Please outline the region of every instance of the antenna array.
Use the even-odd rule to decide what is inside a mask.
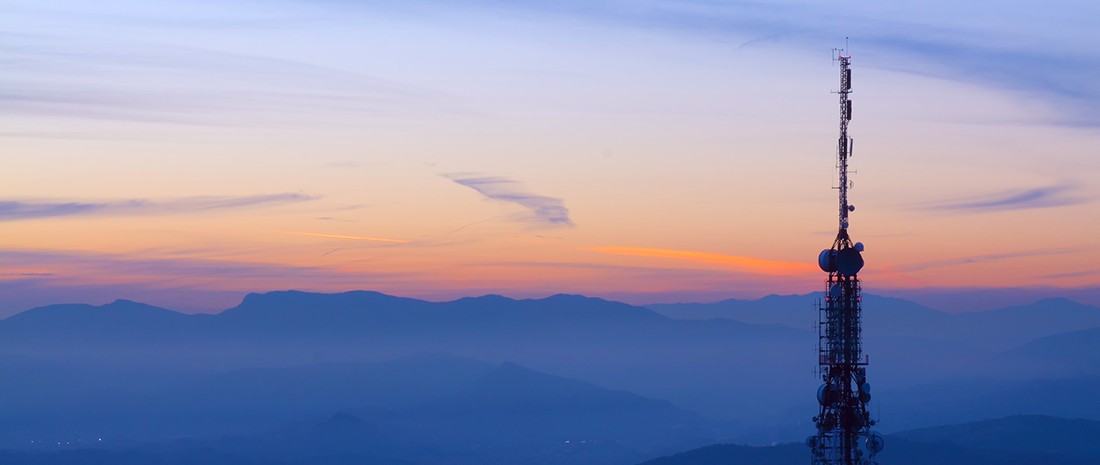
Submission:
[[[866,375],[867,358],[861,351],[861,284],[857,275],[864,265],[862,255],[863,243],[851,241],[848,233],[849,215],[856,208],[848,202],[849,178],[848,161],[852,154],[853,142],[848,135],[848,126],[852,117],[850,56],[842,49],[834,50],[834,60],[840,63],[841,78],[839,94],[840,114],[840,134],[837,145],[837,167],[839,174],[839,230],[833,245],[819,254],[819,267],[828,274],[825,297],[818,305],[819,313],[818,336],[818,365],[823,384],[818,388],[819,414],[813,418],[817,428],[817,434],[806,439],[815,465],[871,465],[876,463],[875,456],[885,446],[882,437],[870,430],[877,422],[870,417],[867,405],[871,397]]]

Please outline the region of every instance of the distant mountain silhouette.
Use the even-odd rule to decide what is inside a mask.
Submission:
[[[60,304],[36,308],[8,317],[0,327],[0,333],[6,339],[18,341],[37,337],[90,339],[95,338],[122,338],[144,342],[153,337],[163,337],[188,329],[188,322],[199,320],[204,316],[188,315],[141,303],[121,299],[105,305],[97,306],[82,304]]]
[[[1007,464],[1031,465],[1038,464],[1100,464],[1100,422],[1040,416],[1015,416],[1006,418],[902,432],[886,436],[886,448],[877,456],[879,463],[907,465],[930,464],[1002,465]],[[750,447],[738,445],[713,445],[647,461],[643,465],[665,465],[774,464],[778,465],[806,463],[809,458],[809,449],[803,444],[794,443],[767,447]]]
[[[496,367],[492,364],[443,354],[419,354],[396,360],[376,363],[358,362],[328,363],[286,367],[251,368],[219,373],[187,371],[139,370],[8,357],[0,357],[0,409],[7,421],[0,423],[0,445],[14,446],[45,437],[106,437],[111,445],[123,438],[150,440],[192,435],[244,434],[351,407],[373,406],[382,411],[405,407],[454,393]]]
[[[392,432],[346,412],[339,412],[318,423],[286,431],[260,436],[226,438],[221,440],[192,442],[174,447],[184,451],[195,450],[215,451],[219,454],[268,460],[291,460],[302,463],[328,462],[335,463],[411,463],[391,457],[396,453],[398,440]],[[155,451],[163,449],[155,448],[144,448]]]
[[[1084,376],[1100,373],[1100,328],[1085,329],[1043,337],[998,355],[992,363],[998,363],[1002,373],[1011,373],[1017,376],[1051,376],[1055,377],[1074,376]]]
[[[678,408],[666,401],[647,398],[625,391],[610,390],[582,381],[563,378],[533,371],[512,363],[504,363],[456,393],[402,411],[418,422],[440,425],[447,435],[460,441],[475,440],[474,436],[493,437],[496,441],[524,443],[537,442],[561,442],[567,440],[612,441],[637,447],[689,440],[693,436],[707,436],[706,430],[713,424],[694,413]]]
[[[671,400],[721,416],[765,413],[773,402],[736,397],[719,398],[691,391],[731,389],[742,383],[767,384],[792,377],[788,369],[772,361],[777,359],[806,361],[800,375],[810,370],[811,362],[804,357],[808,332],[772,325],[755,325],[732,321],[689,321],[672,319],[640,307],[575,295],[516,300],[493,295],[438,303],[362,291],[329,294],[283,291],[248,295],[240,305],[215,315],[186,315],[149,307],[147,314],[120,324],[115,309],[134,305],[120,301],[102,307],[80,306],[38,308],[0,321],[0,352],[31,358],[99,363],[140,370],[168,367],[198,371],[243,369],[247,367],[382,361],[424,352],[443,352],[492,362],[513,361],[533,368]],[[812,387],[813,380],[800,376],[761,393],[769,399]],[[669,370],[678,372],[673,378],[658,374]],[[696,362],[688,366],[681,362],[686,356]],[[750,380],[739,373],[756,373]]]
[[[1036,338],[1088,328],[1100,328],[1100,308],[1064,299],[1044,299],[1029,304],[978,312],[961,313],[953,315],[955,321],[976,337],[999,341],[1004,348],[1025,343]]]
[[[809,328],[816,322],[818,312],[814,302],[822,296],[819,292],[810,294],[770,295],[755,300],[731,299],[713,303],[685,303],[648,305],[646,307],[669,317],[687,319],[705,319],[722,318],[757,324],[778,324],[800,329]],[[894,319],[881,319],[886,324],[891,324],[896,319],[907,321],[922,321],[926,324],[938,325],[950,315],[907,300],[879,296],[867,293],[864,297],[864,307],[870,309],[865,317],[875,319],[878,314],[896,315]]]
[[[1075,302],[1067,299],[1044,299],[1028,304],[977,312],[945,313],[905,300],[872,295],[864,295],[864,334],[886,337],[900,336],[933,340],[953,340],[992,350],[1004,350],[1040,337],[1086,328],[1100,327],[1100,308]],[[755,324],[780,324],[796,328],[807,328],[817,320],[817,310],[812,304],[820,294],[782,296],[772,295],[756,300],[742,300],[734,299],[708,304],[661,304],[646,306],[668,317],[693,319],[724,318]]]
[[[311,444],[309,454],[316,456],[351,451],[395,458],[428,464],[629,464],[663,451],[677,450],[687,444],[706,443],[702,438],[718,438],[722,433],[713,423],[664,401],[646,398],[629,392],[610,390],[588,383],[537,372],[512,363],[504,363],[482,374],[465,385],[452,387],[452,392],[418,404],[394,410],[353,409],[330,418],[300,434],[282,437],[278,443]],[[357,435],[370,444],[379,433],[384,432],[389,442],[376,444],[373,450],[339,445]],[[321,441],[321,437],[338,438],[331,443]],[[228,449],[233,453],[244,454],[246,450]]]
[[[524,463],[533,465],[598,464],[630,464],[654,455],[712,441],[724,434],[709,421],[663,401],[645,398],[629,392],[609,390],[587,383],[540,373],[508,362],[488,369],[464,384],[447,383],[436,390],[442,394],[405,407],[385,410],[371,407],[346,409],[314,423],[300,425],[267,434],[209,440],[190,440],[167,447],[149,446],[136,448],[160,458],[193,455],[198,451],[262,461],[289,461],[295,463],[402,463],[474,465]],[[362,367],[371,373],[413,371],[431,366],[442,368],[451,361],[460,365],[457,372],[484,367],[467,360],[437,354],[387,363],[381,367]],[[427,371],[406,379],[411,390],[424,389],[415,383],[434,375]],[[331,366],[301,368],[294,371],[324,372]]]
[[[1100,376],[1094,375],[1072,378],[1040,379],[1027,379],[1010,381],[990,379],[955,379],[906,388],[887,394],[889,401],[877,407],[884,426],[892,430],[920,428],[947,423],[956,423],[1024,414],[1032,414],[1100,420],[1100,403],[1096,402],[1097,394],[1100,390]]]
[[[513,363],[506,362],[486,373],[458,394],[441,399],[421,408],[446,410],[448,414],[505,415],[566,415],[570,409],[581,410],[587,414],[620,413],[651,415],[662,417],[671,416],[698,421],[697,415],[675,408],[668,402],[649,399],[624,391],[607,390],[586,382],[554,376],[530,370]]]
[[[895,465],[925,465],[929,464],[956,465],[1097,465],[1100,461],[1050,454],[1015,453],[964,448],[951,443],[934,444],[909,441],[895,437],[887,437],[885,450],[877,456],[879,463]],[[643,462],[639,465],[795,465],[809,463],[809,450],[804,444],[791,443],[768,447],[752,447],[736,445],[714,445]]]
[[[711,436],[719,423],[729,437],[764,445],[803,437],[814,410],[816,334],[808,327],[815,315],[808,296],[772,296],[752,302],[726,301],[723,306],[683,307],[701,311],[722,311],[739,319],[675,319],[646,308],[575,295],[519,300],[493,295],[433,303],[365,291],[330,294],[284,291],[249,295],[238,306],[216,315],[188,315],[124,300],[102,306],[58,305],[33,309],[0,322],[0,409],[9,423],[0,422],[0,444],[56,435],[103,435],[115,440],[144,441],[194,435],[245,435],[350,409],[352,415],[381,428],[448,422],[479,434],[492,430],[504,437],[523,426],[493,430],[478,423],[510,425],[519,410],[544,421],[543,431],[578,434],[569,426],[590,423],[595,435],[606,421],[633,437],[681,440],[685,446]],[[947,314],[901,300],[867,296],[865,349],[871,359],[872,409],[886,428],[896,430],[1024,413],[1100,418],[1093,391],[1100,390],[1094,332],[1080,330],[1091,324],[1098,309],[1059,299],[969,315]],[[626,438],[606,435],[606,442],[582,442],[587,457],[617,456],[642,450]],[[435,438],[466,450],[460,434]],[[671,314],[680,306],[654,307]],[[1046,334],[1066,326],[1076,331]]]
[[[457,325],[488,330],[499,328],[513,329],[577,324],[581,322],[600,325],[634,323],[659,320],[664,318],[644,308],[593,298],[561,294],[541,299],[515,300],[493,295],[439,303],[391,296],[371,291],[355,291],[336,294],[320,294],[295,291],[280,291],[261,294],[248,294],[241,304],[218,315],[228,324],[244,324],[249,328],[300,334],[312,331],[337,332],[405,329],[432,332],[442,328],[453,328]]]
[[[805,444],[789,443],[767,447],[754,447],[730,444],[715,444],[687,451],[642,462],[645,465],[768,465],[805,464],[810,460],[809,452]]]
[[[403,443],[399,440],[379,439],[380,428],[352,414],[341,412],[297,431],[249,438],[232,438],[211,442],[193,442],[112,450],[81,449],[58,452],[30,452],[0,451],[0,460],[14,464],[69,465],[95,463],[130,465],[150,463],[181,465],[189,463],[263,465],[347,465],[367,463],[386,465],[433,465],[446,463],[459,465],[548,464],[609,464],[639,463],[643,465],[791,465],[807,463],[810,451],[802,443],[789,443],[766,447],[720,444],[709,445],[644,461],[627,462],[630,454],[614,443],[595,441],[591,444],[539,443],[535,448],[486,447],[485,443],[466,443],[464,448],[442,445]],[[877,456],[880,463],[911,465],[932,463],[946,465],[1100,465],[1100,422],[1038,416],[1014,416],[1005,418],[908,431],[886,436],[887,448]]]
[[[325,363],[286,367],[249,368],[204,376],[187,387],[190,397],[201,400],[194,408],[221,411],[233,410],[258,413],[273,406],[295,409],[301,413],[330,411],[348,407],[371,406],[388,409],[402,408],[454,393],[458,387],[468,385],[495,368],[493,364],[443,353],[431,353],[414,355],[384,362],[351,362]]]
[[[712,441],[726,434],[723,426],[661,400],[534,371],[512,363],[494,364],[433,352],[379,363],[329,363],[290,367],[253,368],[213,374],[175,375],[170,382],[150,383],[159,373],[133,378],[125,386],[106,388],[117,372],[99,373],[62,365],[38,367],[45,376],[33,374],[38,362],[8,360],[0,365],[8,377],[0,381],[0,388],[29,373],[46,384],[26,386],[24,392],[0,391],[0,406],[11,429],[0,426],[0,436],[10,447],[46,437],[106,437],[105,445],[119,451],[121,436],[139,433],[138,442],[163,440],[188,432],[202,436],[169,447],[130,447],[122,450],[147,452],[157,457],[195,456],[199,450],[212,450],[221,455],[277,462],[337,460],[331,463],[375,463],[377,459],[433,464],[456,463],[478,464],[493,463],[565,464],[632,463],[664,451],[678,450]],[[125,464],[130,455],[110,455]],[[271,433],[256,435],[258,431],[275,429]],[[226,440],[209,438],[231,434]]]
[[[160,465],[192,465],[196,464],[211,465],[352,465],[364,462],[330,460],[320,461],[299,461],[245,457],[199,450],[164,452],[151,452],[132,450],[118,451],[110,450],[82,449],[59,452],[32,452],[0,450],[0,463],[15,465],[141,465],[155,464]],[[377,460],[369,462],[373,465],[413,465],[406,462]]]
[[[954,425],[934,427],[908,431],[894,434],[895,436],[914,441],[930,443],[952,443],[966,448],[1033,453],[1040,453],[1096,459],[1100,462],[1100,422],[1080,419],[1068,419],[1048,416],[1020,415]]]

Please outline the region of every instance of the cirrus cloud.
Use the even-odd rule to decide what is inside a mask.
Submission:
[[[1019,189],[990,195],[958,200],[922,207],[927,210],[954,211],[1000,211],[1058,207],[1085,203],[1090,199],[1070,194],[1078,187],[1070,182],[1056,185],[1034,188]]]
[[[0,222],[71,216],[106,215],[117,216],[190,213],[208,211],[268,207],[314,200],[318,197],[297,193],[281,193],[246,196],[199,196],[157,201],[141,199],[133,199],[96,202],[82,201],[38,200],[0,200]]]
[[[538,226],[566,226],[571,227],[575,225],[571,219],[562,199],[530,193],[525,188],[520,182],[502,176],[490,176],[474,175],[463,173],[443,174],[443,176],[460,185],[473,189],[488,199],[492,200],[513,203],[522,207],[527,211],[515,216],[516,220]]]

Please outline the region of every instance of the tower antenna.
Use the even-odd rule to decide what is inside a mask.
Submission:
[[[848,126],[852,117],[850,56],[845,39],[845,49],[833,49],[833,59],[840,63],[841,77],[839,94],[840,116],[840,133],[837,145],[836,161],[839,177],[838,191],[839,203],[838,233],[830,249],[823,250],[818,259],[819,267],[828,274],[824,302],[819,302],[818,347],[818,364],[823,384],[818,388],[819,414],[813,418],[818,432],[806,440],[811,450],[814,465],[876,465],[875,455],[884,448],[883,438],[870,429],[878,422],[871,418],[867,406],[871,398],[865,370],[869,360],[861,351],[861,284],[857,275],[864,265],[862,242],[852,242],[848,232],[849,214],[856,208],[847,201],[850,187],[848,162],[854,143],[848,135]]]

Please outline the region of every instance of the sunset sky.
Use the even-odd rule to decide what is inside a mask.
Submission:
[[[436,300],[493,293],[522,298],[576,292],[637,303],[703,301],[819,290],[825,277],[813,263],[836,233],[835,159],[838,73],[829,51],[851,37],[854,158],[852,237],[866,244],[865,287],[872,292],[915,298],[966,294],[975,308],[1021,297],[1065,296],[1100,305],[1100,3],[1090,1],[928,1],[768,2],[561,0],[352,1],[348,0],[86,1],[3,0],[0,5],[0,315],[59,301],[101,303],[124,297],[186,311],[212,311],[232,306],[247,292],[287,289],[330,291],[365,289]]]

